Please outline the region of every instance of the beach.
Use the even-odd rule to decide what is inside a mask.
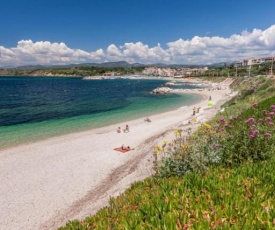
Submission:
[[[147,122],[142,118],[115,125],[105,127],[83,132],[70,134],[6,149],[0,151],[0,176],[1,180],[0,195],[0,229],[55,229],[65,224],[70,220],[81,219],[94,214],[100,209],[108,204],[110,197],[115,197],[122,193],[133,183],[144,179],[153,174],[153,155],[155,146],[161,144],[164,140],[171,141],[174,137],[174,129],[186,129],[191,125],[194,129],[197,125],[210,119],[219,111],[222,104],[233,96],[228,86],[232,81],[228,79],[220,90],[209,90],[193,91],[187,93],[196,93],[204,95],[204,99],[194,105],[179,108],[176,110],[151,116],[151,122]],[[196,116],[199,123],[189,125],[188,121],[192,118],[193,107],[201,107],[200,111]],[[122,145],[131,146],[132,150],[124,153],[114,150]],[[116,133],[118,125],[123,129],[129,124],[129,132]],[[208,100],[211,95],[214,106],[208,107]]]

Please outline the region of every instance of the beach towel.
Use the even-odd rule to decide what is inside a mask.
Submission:
[[[131,149],[126,148],[122,149],[120,146],[119,148],[115,148],[114,150],[124,153],[130,151]]]

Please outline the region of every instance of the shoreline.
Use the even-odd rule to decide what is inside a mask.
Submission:
[[[128,115],[118,115],[118,113],[111,113],[105,112],[100,116],[96,114],[97,118],[92,120],[91,118],[86,117],[90,115],[85,115],[75,118],[71,118],[63,119],[61,125],[58,122],[58,120],[48,120],[46,125],[44,122],[40,123],[28,124],[17,125],[16,129],[11,131],[10,132],[10,136],[4,136],[2,132],[0,143],[0,151],[5,150],[12,148],[34,143],[57,137],[83,132],[85,132],[110,126],[115,125],[119,126],[122,122],[123,123],[131,122],[132,120],[141,119],[147,116],[152,116],[164,113],[185,107],[193,104],[198,102],[202,100],[203,96],[197,93],[195,98],[189,99],[193,102],[189,103],[184,102],[184,105],[180,105],[177,101],[175,106],[173,103],[170,107],[165,106],[160,109],[160,107],[152,107],[156,109],[154,110],[150,109],[150,112],[148,109],[140,112],[140,110],[133,110],[129,113],[128,111],[121,112]],[[22,131],[21,129],[17,130],[19,126],[25,126]],[[179,95],[185,95],[182,93],[175,93]],[[191,92],[186,94],[189,95],[194,94]],[[64,128],[58,128],[59,125]],[[54,133],[50,131],[55,130]],[[85,122],[85,127],[84,124],[83,119]],[[67,123],[68,127],[65,127]]]
[[[124,192],[133,183],[144,179],[153,173],[152,167],[154,147],[164,140],[171,141],[174,137],[174,129],[186,128],[188,121],[192,116],[192,110],[194,106],[202,108],[197,117],[200,122],[205,122],[214,116],[218,111],[220,105],[231,98],[229,88],[220,90],[197,92],[193,92],[205,96],[203,100],[195,104],[167,112],[150,116],[152,122],[148,123],[141,119],[136,119],[120,125],[123,130],[127,123],[130,128],[130,133],[116,133],[118,124],[108,126],[78,133],[74,133],[7,149],[0,150],[0,164],[2,185],[0,189],[0,227],[14,229],[55,229],[74,219],[81,219],[94,214],[100,209],[108,204],[110,196],[115,197]],[[124,153],[113,150],[123,144],[135,149]],[[207,99],[211,95],[215,104],[212,108],[207,106]]]

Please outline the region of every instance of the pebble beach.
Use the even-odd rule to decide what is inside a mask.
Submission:
[[[219,110],[222,104],[234,96],[228,86],[233,82],[229,79],[223,83],[223,87],[213,90],[204,90],[188,92],[202,94],[204,99],[196,104],[176,109],[176,110],[151,116],[151,122],[147,122],[142,118],[119,124],[122,129],[129,125],[129,132],[117,133],[117,124],[88,131],[70,134],[6,149],[0,151],[0,177],[1,181],[0,194],[0,229],[56,229],[70,220],[81,219],[94,214],[100,209],[107,205],[110,197],[115,197],[122,193],[133,183],[141,180],[153,174],[153,154],[156,145],[160,144],[163,140],[172,141],[174,137],[174,129],[185,129],[192,125],[188,123],[192,116],[193,107],[201,107],[200,111],[196,116],[199,124],[211,119]],[[130,146],[133,150],[123,153],[113,149],[123,146]],[[211,95],[214,105],[209,107],[207,102]]]

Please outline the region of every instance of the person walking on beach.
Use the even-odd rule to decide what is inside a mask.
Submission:
[[[193,110],[193,116],[195,116],[196,112],[196,107],[194,107]]]
[[[118,126],[117,133],[121,133],[121,128],[119,127]]]
[[[200,112],[200,108],[202,107],[198,107],[196,111],[196,113],[199,113]]]

